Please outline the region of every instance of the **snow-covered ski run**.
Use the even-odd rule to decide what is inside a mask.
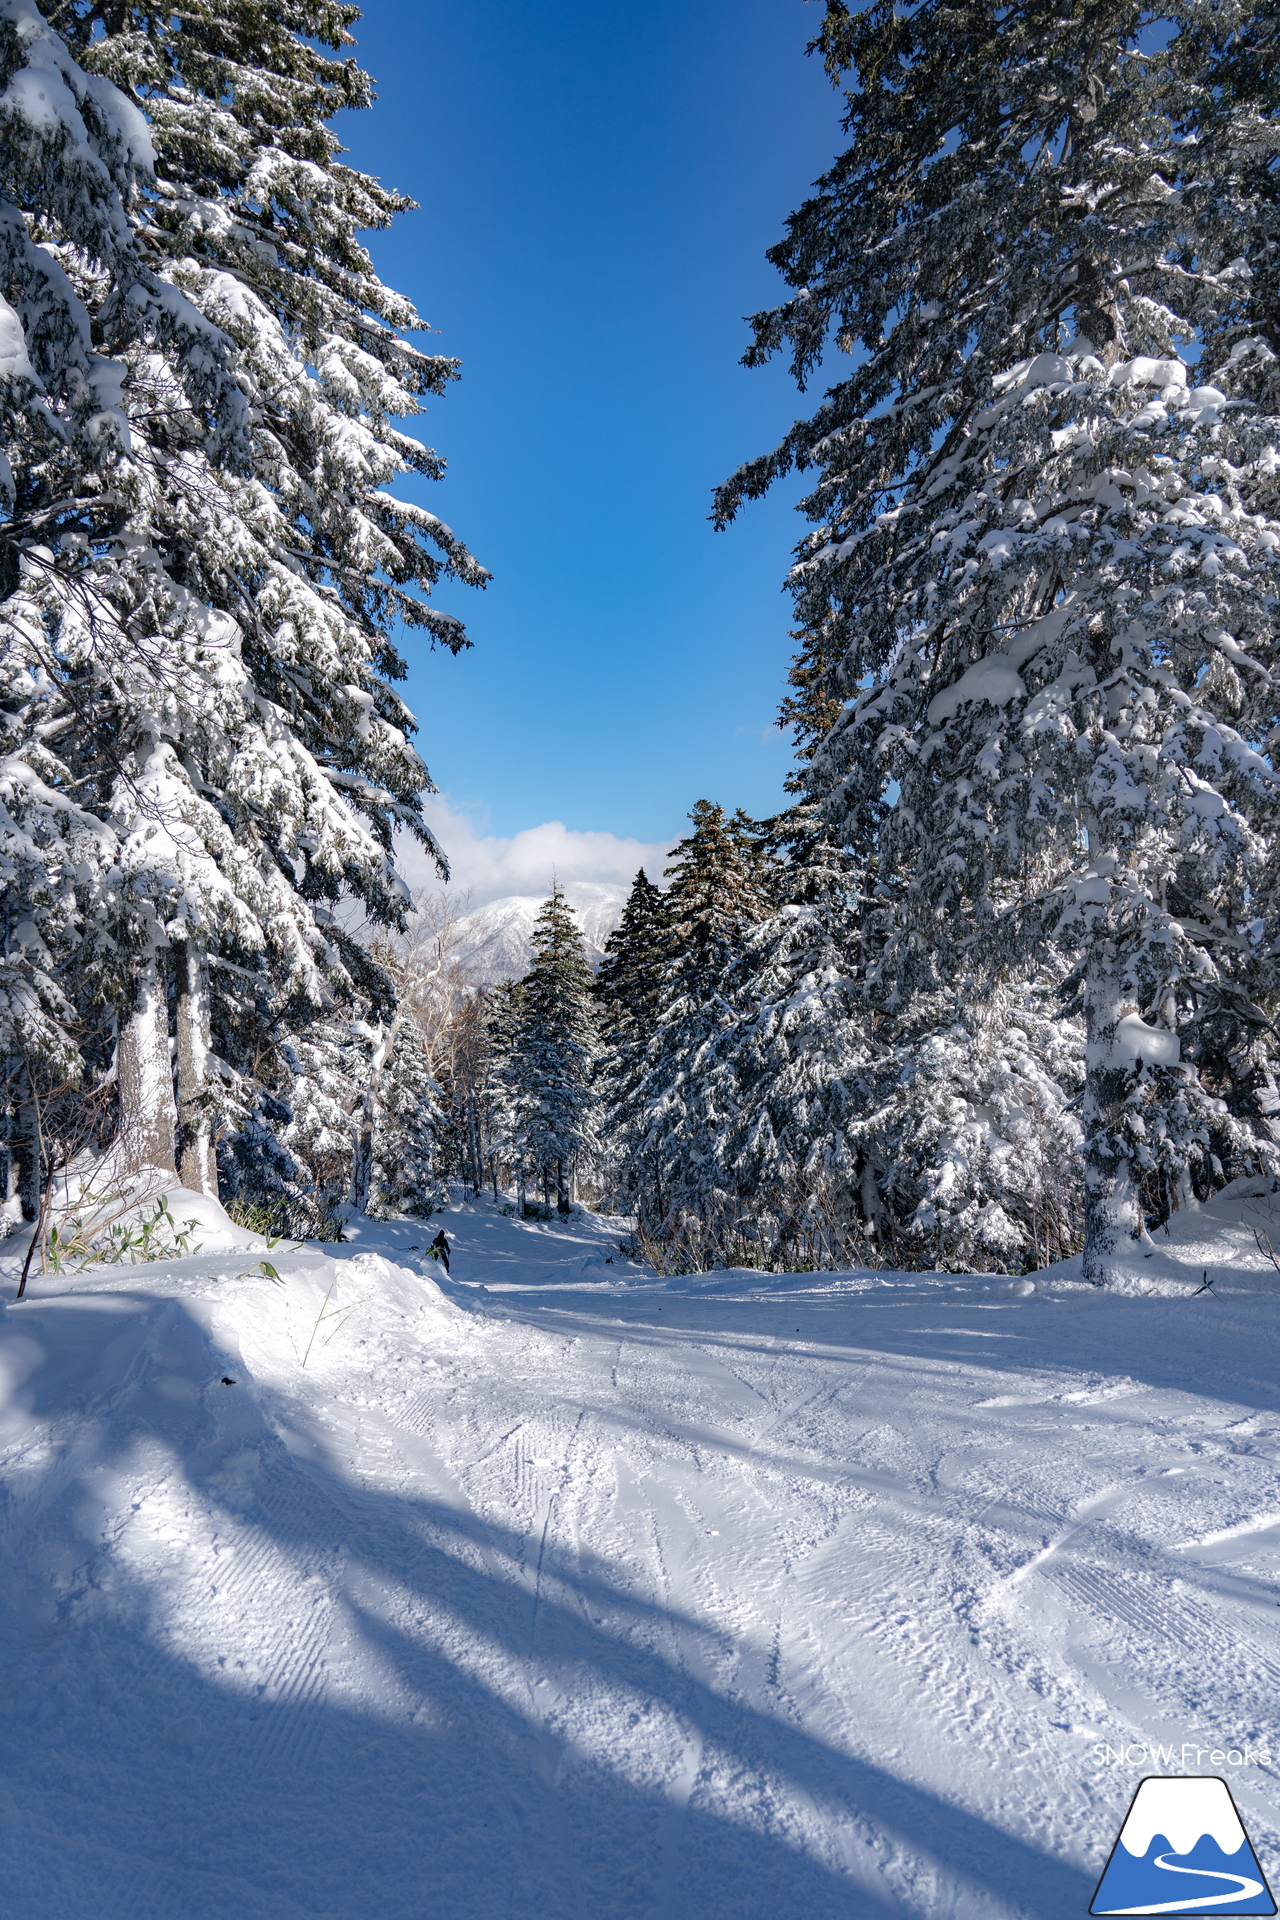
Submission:
[[[1227,1778],[1265,1871],[1278,1867],[1280,1451],[1274,1272],[1252,1231],[1280,1223],[1280,1201],[1261,1180],[1237,1186],[1133,1251],[1124,1288],[1099,1296],[1069,1264],[1027,1279],[884,1273],[656,1277],[619,1251],[625,1223],[576,1214],[567,1224],[519,1223],[483,1201],[451,1207],[452,1278],[424,1253],[440,1222],[360,1223],[348,1244],[270,1252],[204,1201],[201,1253],[169,1263],[42,1278],[0,1317],[0,1588],[4,1600],[0,1912],[14,1920],[903,1920],[1063,1920],[1083,1914],[1139,1777],[1213,1771]]]

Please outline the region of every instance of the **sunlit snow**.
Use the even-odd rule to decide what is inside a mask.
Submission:
[[[1117,1292],[1084,1289],[1072,1263],[1024,1278],[886,1273],[659,1276],[627,1257],[625,1221],[522,1224],[484,1200],[450,1209],[451,1278],[423,1253],[440,1222],[359,1223],[349,1243],[270,1251],[202,1210],[206,1250],[173,1264],[37,1277],[31,1299],[0,1314],[0,1575],[6,1615],[0,1861],[6,1920],[99,1920],[105,1915],[574,1920],[810,1920],[810,1916],[1065,1920],[1083,1913],[1140,1776],[1214,1769],[1227,1776],[1263,1866],[1277,1858],[1272,1711],[1280,1682],[1274,1269],[1252,1229],[1277,1233],[1280,1199],[1254,1180],[1133,1247]]]

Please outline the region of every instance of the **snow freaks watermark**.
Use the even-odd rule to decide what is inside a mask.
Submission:
[[[1268,1745],[1242,1745],[1225,1748],[1201,1746],[1191,1741],[1176,1745],[1153,1742],[1132,1742],[1118,1747],[1105,1742],[1094,1745],[1092,1750],[1095,1760],[1102,1766],[1151,1766],[1192,1768],[1207,1765],[1218,1767],[1271,1766],[1277,1751]]]
[[[1091,1915],[1162,1915],[1172,1920],[1203,1920],[1206,1909],[1252,1916],[1276,1916],[1277,1908],[1226,1781],[1217,1775],[1149,1777],[1140,1781],[1088,1910]]]

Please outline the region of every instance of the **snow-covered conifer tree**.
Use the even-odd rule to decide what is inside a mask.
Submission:
[[[619,1022],[641,1025],[656,1005],[664,924],[663,893],[649,880],[643,868],[638,871],[617,927],[607,937],[602,961],[595,977],[594,992],[600,1007],[602,1032]]]
[[[307,1223],[312,1234],[328,1232],[328,1222],[338,1219],[351,1204],[354,1166],[360,1147],[360,1121],[370,1065],[372,1031],[366,1026],[331,1013],[327,1018],[312,1018],[287,1044],[285,1060],[289,1075],[278,1082],[279,1098],[287,1103],[285,1124],[279,1128],[278,1140],[295,1164],[300,1195],[296,1213],[312,1215]],[[236,1157],[239,1141],[233,1134],[222,1150],[224,1159]],[[238,1197],[254,1200],[260,1197],[251,1183],[240,1188]],[[366,1188],[361,1199],[367,1206],[369,1195]]]
[[[725,997],[726,975],[740,954],[749,929],[764,917],[770,905],[754,840],[717,805],[702,799],[690,812],[694,831],[677,845],[664,900],[664,962],[654,1023],[633,1105],[634,1119],[622,1133],[621,1145],[632,1156],[637,1212],[644,1228],[684,1239],[694,1257],[719,1236],[727,1198],[718,1180],[717,1143],[729,1116],[716,1102],[725,1082],[709,1082],[704,1073],[708,1048],[734,1017]]]
[[[618,926],[607,936],[604,958],[595,975],[598,1046],[596,1084],[600,1105],[600,1135],[604,1175],[617,1211],[632,1211],[635,1192],[633,1157],[635,1098],[656,1016],[664,957],[664,896],[641,869],[637,874]]]
[[[771,888],[787,902],[753,929],[725,984],[733,1018],[707,1052],[704,1073],[729,1120],[718,1140],[718,1180],[738,1210],[725,1212],[725,1240],[769,1263],[839,1265],[868,1259],[898,1265],[1014,1267],[1040,1263],[1074,1250],[1079,1212],[1079,1127],[1071,1108],[1081,1086],[1082,1040],[1078,1022],[1060,1019],[1051,983],[1019,985],[988,977],[903,995],[903,968],[881,966],[886,935],[896,927],[895,902],[881,898],[875,862],[860,868],[831,837],[809,792],[811,762],[840,710],[822,665],[827,632],[803,632],[780,717],[795,730],[798,764],[787,783],[797,802],[758,831],[775,862]]]
[[[447,1203],[447,1191],[442,1176],[441,1137],[444,1129],[443,1092],[431,1073],[425,1040],[410,1016],[398,1023],[382,1092],[379,1121],[373,1140],[372,1195],[377,1208],[425,1216]]]
[[[1078,1250],[1083,1208],[1083,1172],[1078,1101],[1083,1081],[1083,1034],[1079,1020],[1062,1019],[1055,980],[1015,983],[968,980],[948,990],[916,995],[898,1019],[880,1024],[880,1047],[867,1078],[868,1099],[849,1132],[865,1163],[874,1166],[882,1210],[879,1239],[896,1265],[957,1270],[1019,1271],[1048,1264]]]
[[[520,1023],[516,1049],[516,1075],[522,1099],[520,1138],[524,1159],[547,1196],[554,1189],[560,1211],[569,1211],[574,1169],[591,1155],[595,1141],[595,1097],[591,1086],[596,1034],[591,975],[573,910],[555,883],[530,933],[535,962],[521,984]]]
[[[124,1008],[117,1070],[123,1125],[145,1134],[140,1157],[173,1163],[175,1129],[188,1184],[210,1186],[216,1110],[254,1107],[253,1074],[286,998],[320,1010],[353,987],[365,966],[330,909],[341,892],[358,895],[374,922],[398,924],[407,901],[390,859],[397,824],[431,844],[420,813],[427,772],[408,741],[414,726],[391,684],[404,670],[389,631],[399,621],[452,648],[465,643],[459,624],[422,597],[443,571],[480,584],[485,575],[436,516],[386,490],[404,472],[439,473],[440,460],[397,426],[457,371],[403,337],[420,324],[408,303],[381,285],[357,236],[409,203],[341,164],[328,116],[372,99],[368,78],[343,53],[356,9],[319,0],[162,14],[141,6],[69,2],[57,17],[90,74],[85,86],[102,113],[111,101],[150,172],[127,192],[137,269],[100,251],[74,278],[95,327],[125,329],[111,397],[129,426],[132,462],[111,495],[110,538],[95,545],[86,515],[43,529],[57,556],[79,561],[79,585],[58,607],[60,655],[76,669],[57,683],[58,711],[73,716],[72,777],[119,843],[107,931]],[[243,1032],[262,996],[245,978],[268,984],[274,1015],[234,1058],[218,1060],[214,1038]],[[177,1023],[178,1102],[166,1097],[170,1019]]]
[[[829,688],[825,652],[831,637],[825,627],[793,635],[802,645],[792,664],[778,719],[793,730],[798,763],[784,784],[797,799],[783,813],[756,826],[752,843],[764,861],[769,895],[781,904],[750,930],[723,983],[728,1017],[707,1051],[703,1078],[726,1122],[716,1141],[716,1182],[723,1194],[722,1249],[742,1259],[744,1239],[767,1264],[800,1260],[827,1267],[879,1255],[886,1210],[867,1143],[853,1129],[871,1099],[872,1063],[885,1051],[873,1036],[873,1014],[865,992],[861,887],[850,856],[833,841],[808,790],[812,754],[841,709]]]
[[[724,1118],[715,1142],[715,1183],[722,1200],[722,1241],[752,1241],[768,1264],[802,1261],[829,1268],[878,1250],[883,1202],[856,1124],[870,1102],[877,1046],[857,964],[857,935],[839,853],[828,848],[830,872],[819,876],[813,859],[800,872],[807,899],[786,904],[751,930],[723,985],[727,1017],[702,1056],[703,1100]]]
[[[1085,1274],[1104,1284],[1138,1219],[1133,1175],[1155,1128],[1165,1151],[1197,1156],[1217,1107],[1179,1051],[1206,995],[1272,984],[1272,843],[1280,791],[1267,748],[1273,725],[1280,385],[1268,296],[1274,251],[1275,64],[1244,55],[1269,32],[1262,10],[1172,7],[1169,45],[1144,45],[1137,6],[1106,4],[849,9],[831,0],[819,41],[833,76],[847,75],[852,144],[771,255],[798,293],[755,321],[754,362],[790,342],[802,381],[832,335],[861,361],[772,455],[740,471],[719,494],[722,520],[794,462],[821,471],[794,580],[803,623],[838,636],[831,686],[846,705],[814,761],[814,785],[845,838],[877,867],[897,917],[884,960],[922,990],[990,963],[1028,978],[1049,944],[1068,960],[1085,1026]],[[1271,1163],[1270,1129],[1258,1129],[1254,1149]]]
[[[127,614],[113,588],[118,559],[133,543],[146,581],[150,556],[137,535],[137,514],[158,454],[151,395],[140,401],[130,379],[138,364],[164,363],[173,407],[192,416],[229,459],[246,449],[247,409],[231,365],[232,345],[157,269],[138,231],[154,161],[144,116],[112,84],[82,68],[28,0],[6,0],[0,13],[0,222],[5,267],[0,326],[0,486],[6,517],[0,596],[0,703],[5,719],[3,854],[10,925],[0,1000],[10,1077],[26,1085],[18,1107],[34,1111],[40,1070],[66,1081],[103,1061],[85,1058],[84,1010],[114,998],[141,999],[145,1018],[122,1036],[116,1074],[158,1118],[172,1108],[167,1025],[161,1049],[147,905],[133,915],[132,938],[121,944],[121,911],[135,863],[112,802],[112,784],[127,775],[131,742],[120,739],[110,684],[121,672],[154,673],[156,648],[153,613],[134,596]]]
[[[524,1205],[526,1187],[531,1171],[527,1156],[525,1120],[530,1100],[524,1089],[520,1066],[520,1039],[523,1021],[524,990],[521,982],[510,980],[499,983],[486,998],[485,1016],[484,1079],[478,1097],[480,1116],[496,1197],[500,1179],[508,1178],[515,1184],[520,1205]]]

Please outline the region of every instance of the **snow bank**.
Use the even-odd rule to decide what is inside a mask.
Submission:
[[[163,1196],[177,1224],[191,1226],[202,1253],[210,1253],[237,1250],[265,1250],[269,1244],[266,1238],[235,1223],[216,1198],[171,1184],[164,1189]],[[134,1220],[148,1212],[148,1203],[141,1203],[128,1217]],[[149,1209],[155,1211],[153,1201]]]

